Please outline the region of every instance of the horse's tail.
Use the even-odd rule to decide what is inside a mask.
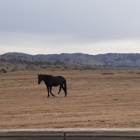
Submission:
[[[65,91],[65,97],[67,94],[67,85],[66,78],[64,83]]]

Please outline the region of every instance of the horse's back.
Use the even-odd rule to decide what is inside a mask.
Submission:
[[[53,76],[54,81],[58,82],[59,84],[63,84],[67,81],[66,80],[63,76]]]
[[[66,81],[66,79],[62,76],[58,76],[62,81]]]

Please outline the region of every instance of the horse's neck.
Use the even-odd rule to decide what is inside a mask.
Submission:
[[[50,80],[52,76],[53,75],[46,75],[43,77],[43,81],[46,82]]]

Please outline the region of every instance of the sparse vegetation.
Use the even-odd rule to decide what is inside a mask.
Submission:
[[[2,68],[0,71],[0,73],[7,73],[7,71],[6,70]]]
[[[9,53],[0,56],[0,67],[1,71],[0,72],[3,73],[14,71],[25,70],[38,70],[42,69],[61,70],[87,70],[106,69],[111,69],[118,68],[116,69],[123,68],[125,69],[130,68],[135,68],[139,69],[140,67],[140,54],[122,54],[112,53],[96,55],[91,55],[78,53],[70,54],[63,54],[57,55],[59,54],[45,55],[31,55],[20,53]]]
[[[79,70],[81,69],[86,70],[84,69],[91,70],[89,69],[94,69],[96,68],[92,65],[86,64],[82,64],[78,62],[72,62],[67,59],[68,60],[59,60],[61,59],[51,60],[53,59],[46,60],[39,58],[28,57],[20,56],[5,55],[1,55],[3,56],[0,56],[0,63],[1,73],[12,72],[22,70],[32,70],[49,69],[58,69],[62,70],[69,69]]]

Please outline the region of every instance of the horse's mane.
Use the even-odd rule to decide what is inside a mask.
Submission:
[[[41,74],[42,76],[47,78],[50,77],[54,77],[51,75]]]
[[[43,74],[39,74],[39,75],[44,76],[53,76],[51,75]]]

